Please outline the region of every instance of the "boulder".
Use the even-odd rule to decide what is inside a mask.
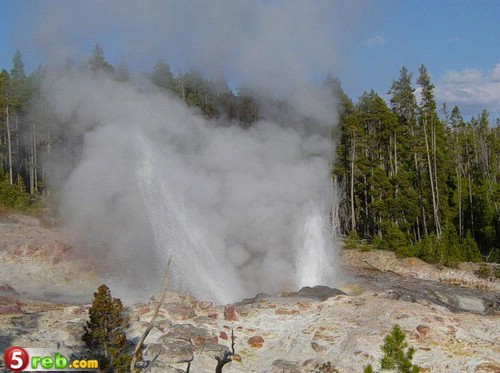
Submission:
[[[63,336],[63,342],[66,347],[71,348],[83,347],[87,344],[82,340],[83,331],[84,333],[83,323],[73,322],[65,324],[64,328],[66,332]]]
[[[130,324],[129,328],[125,331],[127,336],[127,339],[135,343],[138,342],[149,325],[149,322],[141,321],[137,321],[139,322],[134,322]],[[150,331],[146,339],[146,343],[154,341],[160,337],[165,333],[156,327],[153,327]]]
[[[240,302],[235,303],[236,307],[237,306],[252,304],[259,303],[266,299],[272,298],[272,296],[268,294],[264,293],[258,293],[255,297],[251,298],[246,298],[244,299]]]
[[[200,310],[204,311],[208,310],[213,307],[213,303],[210,301],[197,301],[195,307]]]
[[[328,287],[328,286],[317,285],[313,287],[307,286],[302,288],[297,292],[290,295],[296,297],[300,297],[312,299],[320,301],[324,301],[328,299],[337,295],[347,295],[347,294],[338,289]]]
[[[154,347],[154,349],[149,356],[154,353],[161,352],[157,359],[160,361],[173,364],[185,362],[189,361],[193,359],[194,355],[193,347],[191,343],[184,340],[176,339],[169,339],[162,342],[161,345],[162,348]]]
[[[238,320],[235,309],[235,306],[231,304],[229,304],[224,307],[224,319],[227,321],[236,321]]]
[[[169,319],[174,320],[185,320],[193,318],[196,315],[192,306],[184,303],[177,302],[165,303],[165,308],[167,311]]]
[[[171,339],[177,339],[186,341],[191,342],[195,339],[202,338],[208,339],[214,336],[205,329],[204,328],[196,327],[190,324],[173,324],[167,331],[167,332],[160,337],[157,341],[163,341]]]
[[[425,336],[430,332],[430,328],[429,326],[420,324],[421,325],[418,325],[416,329],[420,335]]]
[[[477,298],[459,295],[455,297],[456,301],[456,307],[462,310],[483,314],[485,313],[485,308],[483,300],[481,298]]]
[[[0,283],[0,293],[4,294],[5,295],[16,295],[18,294],[16,290],[13,287],[6,283],[2,283],[1,285]]]
[[[143,369],[146,370],[147,368],[147,372],[152,373],[183,373],[186,371],[185,370],[178,368],[173,367],[167,363],[166,363],[162,361],[157,360],[153,361],[149,361],[149,363],[146,368]]]
[[[9,305],[0,305],[0,315],[19,314],[23,314],[25,313],[18,304],[11,304]]]
[[[250,346],[254,348],[259,348],[263,347],[264,341],[264,340],[261,336],[257,335],[259,336],[254,336],[248,339],[248,341],[247,341]]]
[[[266,370],[266,373],[305,373],[305,372],[302,368],[299,363],[292,361],[290,361],[279,359],[273,362],[268,370]]]

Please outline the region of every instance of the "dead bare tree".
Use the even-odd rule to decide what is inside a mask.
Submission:
[[[234,331],[232,328],[231,335],[231,342],[232,340],[231,347],[231,351],[227,350],[225,350],[223,355],[222,358],[218,356],[214,357],[217,361],[217,365],[215,371],[215,373],[222,373],[222,368],[223,370],[224,365],[232,361],[231,357],[235,354],[235,352],[234,345],[235,347],[234,338]]]
[[[164,275],[164,286],[161,295],[160,300],[157,306],[153,317],[145,331],[142,335],[138,343],[135,348],[132,360],[130,367],[130,371],[133,373],[137,372],[136,368],[136,364],[141,355],[143,343],[152,329],[155,321],[158,315],[160,309],[165,300],[166,295],[168,286],[168,273],[171,261],[171,256],[167,263]],[[189,364],[188,366],[188,372],[189,370]]]
[[[130,371],[134,373],[138,372],[137,368],[142,369],[146,372],[152,365],[159,355],[157,355],[150,361],[141,362],[140,360],[143,345],[145,340],[152,329],[153,328],[160,309],[165,300],[168,287],[168,273],[171,261],[169,257],[164,274],[164,286],[154,314],[148,326],[144,332],[135,348],[130,367]],[[222,373],[223,366],[232,361],[231,357],[235,354],[234,329],[231,332],[231,351],[225,350],[222,357],[216,356],[217,364],[215,371],[217,373]],[[191,363],[194,357],[185,362],[188,364],[185,373],[190,373]]]

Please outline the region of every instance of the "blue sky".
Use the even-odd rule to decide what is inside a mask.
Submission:
[[[373,89],[384,97],[392,81],[398,78],[401,66],[406,66],[416,79],[420,63],[426,66],[436,87],[436,97],[439,103],[446,101],[450,107],[457,104],[466,118],[478,114],[484,107],[490,111],[492,120],[500,116],[500,1],[494,0],[361,0],[330,2],[297,2],[277,1],[206,1],[120,2],[91,0],[87,1],[42,1],[2,0],[0,16],[0,67],[10,70],[12,57],[16,49],[20,49],[28,72],[65,52],[77,59],[87,57],[96,41],[103,45],[108,60],[114,64],[126,61],[134,71],[148,71],[159,56],[171,64],[173,72],[187,69],[201,59],[207,65],[224,67],[224,75],[235,78],[258,71],[249,67],[234,69],[234,65],[243,66],[227,49],[208,40],[207,33],[218,39],[225,38],[235,30],[234,35],[223,43],[235,47],[240,39],[253,46],[271,33],[291,32],[290,42],[282,43],[286,39],[270,38],[262,43],[271,47],[257,47],[257,54],[270,54],[270,66],[280,58],[272,56],[273,45],[287,44],[279,50],[292,71],[303,72],[311,80],[321,80],[327,70],[339,76],[346,92],[355,101],[364,91]],[[304,65],[293,65],[291,50],[298,51],[296,55],[311,54],[312,58],[304,58]],[[209,56],[208,51],[198,52],[208,46],[217,48],[224,58]],[[263,31],[241,19],[242,15],[262,26],[266,34],[257,36],[251,34]],[[321,13],[304,11],[310,3],[321,4]],[[203,8],[209,3],[212,9],[196,12],[195,7]],[[164,22],[176,25],[169,27],[163,26]],[[275,74],[276,70],[270,69],[266,73]],[[163,11],[168,20],[162,21]],[[197,23],[210,25],[202,28]],[[304,28],[295,26],[303,22]],[[205,73],[216,73],[210,69]],[[260,9],[253,15],[254,8]]]

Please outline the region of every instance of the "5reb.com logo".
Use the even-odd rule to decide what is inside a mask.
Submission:
[[[51,370],[68,371],[80,370],[94,371],[98,370],[99,365],[97,360],[83,359],[69,359],[60,353],[51,351],[52,350],[41,348],[25,348],[14,346],[7,349],[4,354],[4,359],[6,368],[14,372],[23,371],[47,371]]]

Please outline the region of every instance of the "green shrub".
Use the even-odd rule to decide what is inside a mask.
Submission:
[[[345,248],[348,249],[354,249],[358,248],[359,244],[359,239],[360,241],[359,235],[358,235],[356,230],[351,230],[348,235],[345,241]]]
[[[415,245],[417,256],[423,260],[429,263],[437,263],[439,254],[437,251],[438,245],[435,234],[431,233],[432,234],[427,235],[422,239]]]
[[[476,273],[477,276],[483,279],[486,279],[490,277],[491,275],[491,270],[489,265],[485,263],[482,263]]]
[[[360,238],[356,230],[351,230],[346,238],[344,242],[344,248],[348,250],[354,250],[369,251],[373,249],[373,245],[369,243],[365,240],[361,239]]]
[[[384,250],[396,251],[398,248],[407,246],[408,243],[405,234],[401,230],[396,224],[392,223],[388,227],[382,239],[378,242],[377,248]]]
[[[401,258],[408,257],[416,257],[417,255],[417,249],[415,245],[414,245],[409,244],[400,246],[396,249],[396,253],[397,257]]]
[[[10,210],[14,210],[31,213],[37,213],[40,208],[39,198],[35,195],[31,195],[25,191],[24,182],[19,176],[17,183],[13,185],[10,184],[8,176],[0,172],[0,207]]]
[[[476,262],[480,262],[481,260],[481,255],[480,251],[476,242],[473,238],[470,233],[470,231],[468,231],[465,237],[461,240],[461,244],[463,256],[463,260],[467,261]]]

